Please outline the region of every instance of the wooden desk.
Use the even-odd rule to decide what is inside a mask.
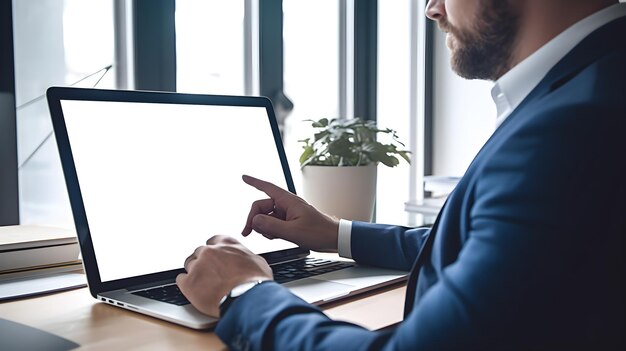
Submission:
[[[102,303],[91,297],[87,289],[83,288],[75,290],[0,304],[0,317],[6,319],[41,329],[66,338],[81,345],[81,350],[114,350],[135,349],[158,350],[222,350],[226,347],[212,331],[197,331]],[[348,321],[372,330],[383,328],[401,322],[405,291],[405,285],[401,284],[353,297],[347,300],[329,304],[323,307],[326,314],[333,319]]]

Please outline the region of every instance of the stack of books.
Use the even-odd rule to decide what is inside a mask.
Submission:
[[[20,225],[0,227],[0,301],[10,298],[44,292],[68,288],[68,283],[71,287],[84,286],[79,247],[75,233],[66,229],[37,226]],[[71,282],[67,281],[67,276],[72,276]]]
[[[65,229],[36,226],[21,226],[0,226],[0,274],[12,273],[40,269],[71,266],[80,268],[79,249],[75,233]]]

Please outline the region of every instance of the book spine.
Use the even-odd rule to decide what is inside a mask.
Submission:
[[[77,260],[79,253],[79,248],[77,243],[71,243],[73,244],[57,245],[39,248],[17,250],[0,252],[0,272],[10,270],[47,265],[73,262]]]

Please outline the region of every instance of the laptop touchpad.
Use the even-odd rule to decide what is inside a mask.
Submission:
[[[306,278],[282,284],[299,297],[308,302],[311,303],[327,300],[344,295],[348,295],[355,288],[350,285],[320,280],[312,278]]]
[[[365,266],[357,266],[323,274],[318,277],[317,278],[332,282],[354,286],[360,288],[360,287],[371,286],[379,284],[382,282],[388,281],[400,278],[408,274],[405,272]]]

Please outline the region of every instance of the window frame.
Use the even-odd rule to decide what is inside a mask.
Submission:
[[[134,81],[135,89],[141,90],[176,91],[176,43],[175,20],[175,0],[133,0],[132,19],[132,34],[134,46],[133,54],[134,58]],[[121,26],[119,22],[114,24],[115,29]]]
[[[405,204],[405,211],[409,213],[409,225],[424,225],[424,216],[416,208],[422,205],[425,199],[424,186],[424,175],[432,175],[433,142],[432,138],[433,130],[433,72],[434,22],[426,19],[425,14],[427,0],[411,0],[411,81],[410,134],[410,149],[414,151],[411,156],[411,168],[409,177],[410,181],[408,200]]]
[[[115,0],[116,62],[119,88],[149,90],[176,91],[176,57],[175,0]],[[340,0],[340,75],[339,82],[340,112],[347,117],[357,116],[376,121],[377,59],[377,0]],[[405,208],[410,213],[411,205],[419,204],[424,199],[423,176],[432,173],[432,107],[433,23],[423,16],[427,0],[411,0],[411,97],[409,147],[413,150],[408,199]],[[283,100],[283,46],[282,37],[283,23],[282,0],[245,0],[245,64],[246,94],[267,96],[278,106],[290,103]],[[0,163],[3,167],[0,183],[0,225],[19,224],[19,190],[17,166],[17,146],[15,100],[15,81],[12,18],[12,1],[0,2],[1,13],[0,30],[0,93],[9,97],[7,101],[2,100],[0,122]]]
[[[0,165],[2,165],[2,172],[0,172],[0,214],[0,226],[19,224],[19,194],[18,173],[16,115],[14,54],[12,12],[12,1],[0,1],[0,8]]]

